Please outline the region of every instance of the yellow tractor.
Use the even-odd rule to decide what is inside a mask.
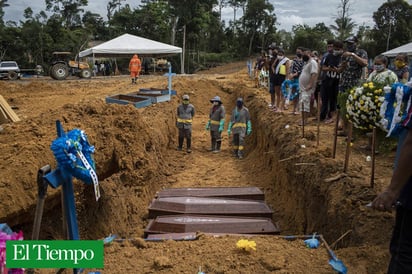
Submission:
[[[75,76],[88,79],[92,77],[92,72],[88,63],[84,62],[76,61],[70,59],[73,53],[69,52],[53,52],[53,60],[52,64],[50,68],[50,75],[53,79],[58,80],[65,80],[69,76]]]

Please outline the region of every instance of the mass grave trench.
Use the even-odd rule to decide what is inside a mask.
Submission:
[[[332,237],[337,238],[350,228],[349,214],[345,210],[337,211],[333,208],[328,208],[334,205],[328,203],[328,197],[334,195],[328,188],[321,185],[321,178],[325,176],[317,167],[302,168],[297,172],[279,161],[280,158],[285,157],[285,150],[295,154],[297,149],[291,148],[291,138],[300,138],[297,130],[293,135],[282,133],[281,126],[273,123],[273,117],[267,118],[272,113],[268,111],[265,100],[249,92],[230,90],[233,103],[237,97],[244,97],[251,114],[254,132],[247,142],[246,147],[246,156],[242,163],[248,166],[252,174],[260,174],[263,169],[266,174],[258,186],[264,186],[266,194],[266,201],[274,210],[273,221],[281,223],[282,234],[304,234],[316,232]],[[158,190],[163,186],[159,182],[142,186],[146,195],[141,197],[141,202],[147,205]],[[44,223],[57,224],[61,222],[61,215],[55,212],[60,211],[58,206],[52,209],[46,207],[43,218]],[[14,228],[25,227],[23,228],[31,234],[30,228],[31,224],[29,216],[33,216],[35,204],[25,212],[21,212],[21,216],[26,216],[15,223]],[[99,171],[107,178],[114,176],[118,177],[119,166],[114,167],[109,164]],[[154,121],[160,127],[165,127],[167,133],[175,137],[175,133],[168,130],[174,126],[174,121],[170,120],[166,122]],[[60,233],[46,231],[47,238],[53,238]],[[50,204],[55,204],[61,195],[54,195],[50,198],[56,200]],[[141,216],[141,223],[145,223],[146,216]],[[227,88],[223,89],[214,93],[227,92]],[[101,221],[94,224],[103,226],[105,222]],[[92,238],[95,236],[85,234],[85,238]],[[313,159],[320,155],[308,155]],[[228,104],[227,109],[232,109],[233,105]],[[85,205],[86,209],[92,202],[88,202]],[[259,161],[259,166],[254,165],[255,161]],[[93,214],[99,214],[97,209]],[[168,146],[167,142],[161,145]],[[168,165],[165,161],[162,165]],[[128,198],[124,198],[126,203]],[[81,215],[79,219],[84,219]],[[84,191],[81,187],[80,192]]]

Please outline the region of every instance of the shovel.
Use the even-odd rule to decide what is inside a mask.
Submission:
[[[32,234],[32,240],[38,240],[39,238],[40,229],[42,218],[44,207],[45,200],[47,192],[48,183],[47,182],[44,178],[45,175],[51,171],[51,169],[50,165],[46,165],[41,168],[38,171],[37,175],[38,197],[36,208]],[[30,268],[25,271],[29,274],[33,274],[34,273],[34,269]]]
[[[50,165],[45,165],[47,166],[44,166],[38,170],[37,178],[38,192],[38,199],[36,207],[34,222],[32,234],[32,240],[38,240],[39,236],[40,229],[43,212],[45,199],[47,192],[48,183],[47,182],[43,177],[48,173],[52,170],[51,169]]]
[[[340,274],[345,274],[347,273],[347,269],[343,262],[336,257],[336,256],[330,247],[327,243],[323,236],[324,235],[319,235],[327,250],[331,258],[329,261],[329,263],[335,271],[336,271]]]

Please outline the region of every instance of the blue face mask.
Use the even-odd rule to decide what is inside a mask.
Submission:
[[[385,68],[385,66],[383,65],[374,65],[374,69],[378,72],[380,72],[384,70]]]

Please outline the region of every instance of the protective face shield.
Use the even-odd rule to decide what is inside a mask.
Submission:
[[[183,94],[182,100],[183,98],[183,102],[182,103],[186,105],[189,104],[189,95],[185,94],[184,96]]]
[[[242,108],[243,106],[243,99],[242,98],[238,98],[236,104],[236,105],[238,108]]]

